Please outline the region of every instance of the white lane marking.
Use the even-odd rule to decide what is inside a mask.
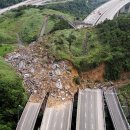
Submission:
[[[94,129],[94,125],[92,124],[91,123],[92,129],[93,130]]]
[[[87,103],[85,103],[85,109],[87,109]]]
[[[85,121],[85,129],[87,128],[86,125],[87,126]]]
[[[56,110],[56,117],[54,125],[54,129],[55,128],[57,120],[58,112]]]
[[[23,127],[24,123],[25,122],[29,112],[31,106],[30,105],[29,103],[28,108],[26,114],[24,118],[24,120],[21,126],[21,129]]]
[[[92,94],[91,96],[91,101],[92,99]]]
[[[105,127],[104,122],[104,113],[103,115],[104,111],[103,107],[104,109],[103,105],[103,101],[102,92],[103,91],[99,90],[97,92],[97,100],[96,98],[97,104],[97,118],[96,116],[97,122],[97,126],[98,124],[97,128],[100,130],[104,130],[105,129],[104,125]]]
[[[86,110],[85,112],[85,119],[87,117]]]
[[[91,121],[93,118],[93,114],[91,112]]]
[[[81,89],[79,92],[78,101],[77,112],[77,116],[76,123],[77,121],[76,125],[76,129],[79,130],[80,128],[80,123],[79,119],[80,121],[81,108]]]
[[[61,130],[63,127],[63,121],[61,124]]]
[[[62,118],[63,120],[65,113],[65,112],[63,111]]]
[[[92,108],[92,102],[91,104],[91,110]]]
[[[56,123],[56,122],[55,120],[54,127],[55,129]]]
[[[58,112],[56,112],[56,118],[58,116]]]
[[[52,109],[50,111],[48,120],[46,130],[48,130],[51,117],[50,119],[51,116],[52,110]]]
[[[85,97],[87,100],[87,93]]]

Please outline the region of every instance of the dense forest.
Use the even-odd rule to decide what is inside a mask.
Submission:
[[[97,27],[99,39],[103,47],[106,43],[108,45],[110,50],[105,50],[111,53],[109,60],[106,61],[106,78],[111,80],[112,79],[116,79],[120,78],[120,74],[123,72],[128,71],[130,71],[130,36],[130,25],[129,18],[130,16],[124,17],[123,16],[118,18],[111,21],[106,21],[106,22],[102,24]]]
[[[4,62],[3,58],[0,57],[0,105],[0,130],[14,130],[19,119],[20,113],[22,112],[24,105],[26,101],[26,98],[22,83],[22,80],[10,66],[5,62]],[[1,52],[3,48],[6,49],[4,48],[8,49],[8,47],[4,47],[4,45],[2,46],[0,46],[0,50]]]
[[[42,8],[45,8],[52,9],[63,12],[64,13],[69,13],[74,16],[79,20],[79,19],[84,18],[93,10],[98,6],[103,3],[101,2],[92,3],[91,1],[86,2],[88,1],[85,0],[72,0],[74,1],[69,1],[65,3],[53,4],[46,5],[46,6]]]
[[[0,0],[0,8],[8,7],[8,6],[21,2],[26,0]]]
[[[129,53],[130,47],[130,24],[129,20],[130,16],[123,16],[110,21],[106,21],[103,23],[94,28],[83,29],[79,30],[73,30],[71,29],[67,30],[57,31],[49,36],[50,48],[50,52],[54,54],[58,59],[67,59],[71,61],[72,61],[79,71],[87,71],[96,67],[103,63],[105,64],[105,73],[104,78],[107,80],[115,80],[119,79],[122,73],[125,72],[129,72],[130,70],[130,51]]]
[[[86,17],[89,12],[94,8],[89,5],[84,1],[78,1],[74,0],[76,1],[72,1],[60,4],[47,5],[46,7],[34,8],[35,7],[27,8],[23,8],[9,12],[5,14],[0,16],[0,45],[0,64],[0,104],[3,104],[0,107],[0,130],[14,130],[18,121],[19,117],[19,113],[22,112],[23,107],[26,101],[25,90],[23,89],[22,80],[11,67],[6,63],[2,57],[4,56],[12,50],[12,45],[18,41],[16,35],[18,33],[23,43],[29,43],[36,40],[43,22],[43,18],[47,15],[50,15],[46,32],[45,38],[48,44],[45,46],[48,50],[48,54],[55,56],[56,59],[67,59],[72,62],[79,71],[80,72],[89,70],[95,68],[101,64],[105,64],[105,73],[104,78],[107,80],[114,80],[119,79],[122,72],[130,72],[130,15],[117,18],[111,21],[106,21],[96,27],[90,28],[84,28],[79,30],[73,29],[62,19],[54,18],[58,15],[59,16],[63,15],[64,16],[71,21],[74,21],[77,17],[77,19]],[[15,3],[19,2],[24,0],[4,0],[0,2],[0,7],[2,8]]]

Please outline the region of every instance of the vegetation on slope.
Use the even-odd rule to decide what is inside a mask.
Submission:
[[[42,8],[46,8],[56,10],[64,13],[68,13],[76,17],[77,21],[78,19],[82,19],[84,18],[93,10],[98,6],[103,3],[99,2],[94,3],[96,4],[91,3],[91,1],[81,0],[72,0],[74,1],[69,1],[64,3],[54,4],[45,5],[44,7],[40,7]]]
[[[47,49],[49,49],[49,53],[54,56],[58,59],[67,59],[71,61],[80,71],[86,71],[91,69],[105,62],[106,68],[105,75],[104,75],[107,80],[115,80],[119,78],[121,73],[125,71],[130,71],[130,55],[129,51],[130,47],[130,21],[129,23],[130,16],[118,18],[112,21],[107,21],[100,25],[95,28],[89,28],[78,30],[70,29],[70,26],[63,20],[58,18],[57,15],[63,15],[71,21],[79,17],[86,17],[87,14],[91,9],[86,3],[85,1],[73,1],[62,4],[52,5],[45,6],[47,8],[29,8],[23,7],[0,16],[0,43],[6,45],[0,45],[0,56],[3,56],[7,53],[11,51],[16,47],[11,44],[17,43],[17,33],[23,43],[29,43],[36,40],[40,31],[43,22],[46,15],[52,15],[49,18],[48,26],[46,30],[46,34],[51,33],[44,38],[48,38],[48,44],[46,44]],[[25,101],[25,97],[21,79],[11,67],[4,62],[2,58],[0,58],[0,103],[3,104],[0,108],[0,130],[8,130],[15,129],[16,123],[18,119],[17,115],[19,110],[18,105],[23,105]],[[125,88],[122,92],[126,92]]]
[[[6,55],[6,54],[11,52],[17,47],[15,45],[9,44],[1,44],[0,47],[0,56],[2,56],[2,57]]]
[[[110,54],[109,60],[106,61],[106,75],[105,75],[107,79],[115,79],[113,80],[120,78],[120,74],[125,71],[130,71],[130,36],[130,24],[129,20],[130,16],[126,16],[128,17],[120,17],[112,21],[105,22],[105,23],[100,25],[97,27],[98,31],[99,40],[102,46],[105,44],[109,45],[109,48],[105,50],[111,53]]]
[[[23,7],[16,10],[12,11],[0,16],[0,104],[2,104],[0,107],[0,130],[14,130],[18,121],[18,117],[19,118],[23,108],[20,106],[24,106],[25,102],[26,102],[26,98],[24,88],[23,90],[22,80],[10,66],[6,63],[4,61],[2,57],[6,55],[8,53],[12,51],[16,48],[16,44],[18,40],[17,35],[18,34],[22,42],[30,43],[31,41],[36,40],[37,37],[40,31],[45,16],[49,14],[50,15],[49,20],[48,26],[46,32],[47,33],[51,31],[52,32],[56,30],[67,28],[70,28],[67,23],[63,20],[56,17],[58,16],[55,15],[63,15],[69,19],[70,21],[74,19],[74,17],[73,16],[49,9],[43,9],[29,8]]]
[[[130,108],[130,95],[129,97],[130,93],[130,84],[123,86],[118,90],[119,96],[119,98],[121,102],[122,107],[129,122],[130,124],[130,110],[129,112]]]
[[[119,78],[120,78],[121,71],[122,72],[126,71],[130,71],[130,55],[129,51],[130,47],[130,32],[129,28],[130,28],[129,18],[130,16],[126,17],[121,17],[116,19],[112,21],[107,21],[104,23],[95,28],[91,29],[87,28],[88,29],[76,30],[71,29],[67,30],[57,31],[49,36],[48,38],[50,49],[50,53],[54,52],[53,53],[57,58],[58,59],[67,59],[73,62],[76,67],[81,71],[85,71],[97,66],[101,64],[101,63],[105,63],[106,65],[106,69],[105,78],[109,80],[115,80]]]
[[[13,45],[2,44],[4,45],[0,45],[0,104],[3,104],[1,105],[0,106],[0,130],[11,130],[15,129],[16,125],[16,124],[18,121],[18,119],[22,110],[20,109],[24,109],[20,106],[24,106],[25,102],[26,102],[26,98],[24,88],[23,90],[22,80],[16,73],[12,68],[12,67],[7,64],[1,56],[5,56],[8,53],[14,50],[15,46]]]
[[[40,9],[42,10],[35,8],[31,8],[23,7],[13,11],[0,16],[0,43],[10,43],[12,44],[17,43],[17,35],[15,34],[19,34],[21,40],[25,43],[29,43],[36,40],[40,32],[42,24],[46,15],[50,15],[54,14],[59,15],[63,15],[68,18],[68,19],[72,21],[74,18],[73,16],[59,12],[54,10],[48,9]],[[58,22],[62,22],[57,18],[51,17],[49,17],[48,24],[46,31],[46,33],[50,32],[53,29],[54,25],[60,23]],[[63,23],[62,25],[64,25]]]
[[[1,0],[0,3],[0,8],[2,8],[15,4],[26,0]]]
[[[20,39],[24,42],[29,43],[37,39],[43,20],[47,14],[52,16],[49,17],[49,21],[46,33],[51,33],[48,37],[49,47],[50,53],[52,53],[59,59],[67,59],[73,62],[76,67],[81,71],[85,71],[95,67],[102,63],[106,63],[106,71],[105,78],[109,80],[115,80],[121,77],[120,76],[121,72],[130,70],[130,61],[129,56],[130,56],[129,52],[130,44],[129,45],[130,37],[130,33],[129,26],[130,28],[129,18],[130,16],[118,18],[112,21],[108,21],[96,27],[96,28],[76,30],[72,29],[67,29],[70,28],[64,21],[57,18],[57,14],[66,16],[69,20],[73,21],[75,17],[69,14],[65,14],[58,11],[53,10],[49,9],[27,8],[23,7],[26,9],[21,8],[5,14],[1,16],[0,23],[0,43],[17,43],[17,38],[16,33],[19,34]]]
[[[3,59],[1,57],[0,59],[0,104],[3,104],[0,107],[0,130],[10,130],[15,129],[17,121],[18,121],[18,117],[19,105],[24,105],[26,100],[25,99],[24,90],[22,85],[22,81],[21,79],[11,67],[5,63]]]

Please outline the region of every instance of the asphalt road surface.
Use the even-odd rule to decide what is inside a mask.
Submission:
[[[85,90],[80,90],[79,93],[78,101],[77,116],[76,126],[76,130],[105,130],[104,112],[104,110],[102,97],[102,93],[100,89],[87,89]]]
[[[72,103],[73,105],[72,101],[68,101],[70,102],[67,102],[61,105],[54,107],[46,107],[42,121],[40,130],[70,130],[71,126],[72,110]]]
[[[114,17],[122,7],[124,7],[128,2],[129,4],[130,0],[117,0],[112,6],[111,4],[111,8],[103,14],[96,24],[97,24],[101,23],[107,19],[112,20]]]
[[[19,3],[5,8],[4,9],[0,9],[0,14],[6,13],[5,12],[13,9],[17,9],[18,7],[26,5],[26,6],[29,5],[39,5],[43,4],[48,1],[51,1],[49,0],[27,0],[23,2],[21,2]]]
[[[116,98],[116,96],[114,92],[112,91],[114,90],[108,90],[104,92],[105,97],[108,107],[112,120],[115,128],[115,130],[128,130],[125,120],[124,120],[121,112],[119,107],[120,107]]]
[[[28,102],[25,108],[19,121],[17,126],[16,130],[33,130],[35,125],[36,120],[41,107],[41,103],[36,103]]]
[[[130,0],[111,0],[107,2],[99,7],[93,11],[92,12],[91,14],[87,16],[84,20],[85,23],[90,24],[93,26],[98,24],[106,20],[107,19],[112,20],[118,11],[125,5],[130,2]]]
[[[107,10],[111,9],[111,6],[115,4],[117,1],[118,0],[112,0],[110,1],[109,1],[97,8],[93,11],[92,12],[91,14],[87,16],[84,20],[84,22],[90,24],[95,25],[96,23],[100,18]]]

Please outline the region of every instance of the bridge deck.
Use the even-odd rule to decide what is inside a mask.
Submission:
[[[116,130],[128,130],[128,124],[126,118],[125,119],[124,114],[121,108],[121,104],[120,106],[119,101],[116,94],[113,90],[112,88],[112,90],[108,90],[104,92],[105,97],[107,105],[108,105],[108,108],[113,122],[115,129]]]
[[[70,130],[71,126],[72,109],[72,103],[73,105],[72,101],[68,101],[70,102],[67,102],[61,105],[55,106],[57,107],[46,107],[42,121],[40,130]]]
[[[76,130],[105,130],[105,126],[104,115],[104,110],[102,97],[102,93],[100,89],[87,89],[85,90],[80,90],[79,93],[78,102],[77,115]]]
[[[112,20],[116,14],[117,14],[119,10],[127,4],[130,3],[130,0],[111,0],[107,2],[102,5],[94,10],[95,11],[91,11],[93,12],[85,18],[84,21],[86,24],[92,24],[90,25],[94,26],[103,22],[107,19]]]
[[[36,103],[28,102],[27,105],[26,105],[21,117],[18,123],[16,130],[33,130],[33,129],[35,125],[36,120],[41,107],[41,103]]]

